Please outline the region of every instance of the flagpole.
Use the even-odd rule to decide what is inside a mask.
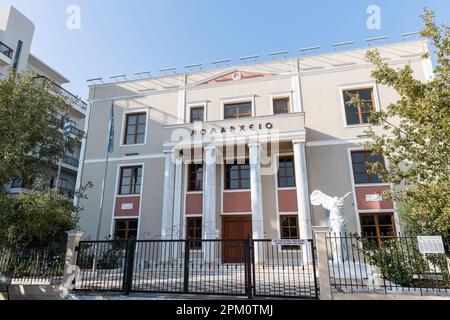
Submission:
[[[97,228],[96,241],[100,240],[100,236],[102,220],[103,213],[104,201],[106,185],[106,181],[108,169],[109,157],[111,150],[112,146],[111,142],[112,143],[111,139],[114,139],[114,128],[114,101],[112,102],[111,111],[111,116],[109,125],[108,136],[108,143],[106,157],[106,161],[104,175],[102,184],[102,188],[100,202],[100,210],[98,223]]]

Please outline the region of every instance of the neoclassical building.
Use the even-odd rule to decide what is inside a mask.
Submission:
[[[86,126],[88,137],[82,151],[83,162],[80,185],[91,181],[94,186],[79,203],[83,210],[80,223],[86,238],[103,240],[112,238],[165,239],[244,239],[250,237],[257,239],[311,239],[313,226],[327,226],[327,213],[322,208],[310,206],[309,196],[315,189],[338,197],[352,191],[345,204],[345,213],[349,222],[349,231],[368,234],[377,239],[393,236],[400,228],[395,204],[382,198],[381,192],[392,187],[367,171],[367,162],[384,161],[383,156],[375,156],[362,148],[370,112],[381,109],[398,99],[394,91],[375,82],[371,77],[372,66],[365,57],[366,48],[302,56],[258,63],[243,63],[237,66],[228,66],[229,61],[216,61],[211,69],[192,70],[199,66],[190,66],[190,72],[179,74],[169,69],[166,75],[91,85],[90,90],[89,120]],[[409,63],[418,79],[426,81],[432,77],[431,60],[422,58],[429,47],[425,40],[399,42],[377,47],[385,61],[397,68]],[[225,259],[232,261],[237,257],[235,247],[224,250]],[[361,103],[352,105],[351,95],[359,96]],[[113,143],[108,153],[108,143],[110,136]],[[201,249],[194,241],[191,249]],[[115,130],[108,128],[112,118]]]

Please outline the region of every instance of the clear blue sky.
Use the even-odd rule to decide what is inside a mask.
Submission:
[[[201,62],[205,63],[222,58],[232,58],[236,64],[241,56],[254,54],[262,55],[274,50],[290,50],[294,54],[300,48],[318,44],[324,46],[323,51],[329,51],[331,43],[349,40],[356,40],[361,47],[365,38],[391,34],[393,40],[400,40],[400,33],[419,30],[421,26],[420,14],[424,5],[436,11],[438,23],[450,22],[450,1],[446,0],[343,0],[337,1],[313,0],[304,1],[273,0],[269,1],[231,0],[224,1],[214,0],[6,0],[0,0],[3,3],[11,3],[35,23],[36,29],[32,52],[72,81],[66,88],[85,98],[88,92],[86,79],[97,77],[107,77],[118,74],[149,70],[156,71],[162,67],[175,66],[181,71],[186,64]],[[81,30],[69,30],[66,26],[67,17],[66,8],[73,4],[81,8]],[[369,5],[378,5],[381,10],[381,30],[369,30],[366,25],[368,15],[366,11]]]

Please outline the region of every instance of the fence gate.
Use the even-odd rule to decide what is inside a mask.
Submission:
[[[75,284],[76,290],[80,291],[136,293],[152,293],[245,296],[249,298],[260,296],[318,299],[318,289],[314,253],[312,240],[305,241],[303,245],[293,246],[274,246],[270,240],[153,240],[149,241],[120,240],[116,241],[81,241],[78,247],[77,262],[80,272]]]

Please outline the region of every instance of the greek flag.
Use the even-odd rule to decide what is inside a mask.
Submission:
[[[114,151],[114,103],[113,101],[111,108],[111,112],[109,124],[109,132],[108,149],[108,153],[113,153]]]

